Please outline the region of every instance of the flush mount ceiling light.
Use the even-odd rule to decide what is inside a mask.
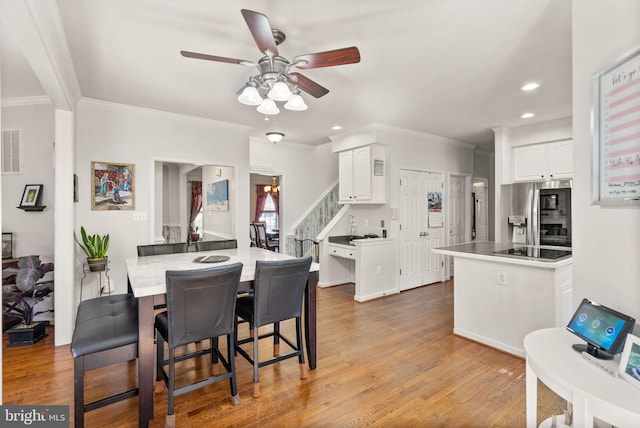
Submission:
[[[297,56],[290,62],[279,54],[277,46],[285,40],[286,36],[282,31],[272,28],[266,16],[260,13],[242,8],[241,12],[260,51],[263,56],[257,63],[250,61],[185,51],[180,52],[184,57],[256,67],[259,71],[258,75],[250,77],[248,81],[237,93],[237,98],[240,103],[257,107],[258,112],[267,115],[274,115],[280,112],[274,101],[285,102],[284,109],[295,111],[303,111],[308,108],[300,94],[301,90],[318,99],[330,91],[301,74],[292,70],[293,68],[306,69],[335,66],[356,63],[360,62],[360,54],[357,47],[351,47]]]
[[[533,113],[528,112],[523,114],[522,113],[521,118],[526,119],[528,119],[533,117],[536,115]]]
[[[521,87],[521,90],[524,91],[531,91],[536,89],[541,86],[539,85],[541,84],[534,82],[530,82]]]
[[[275,144],[282,140],[282,139],[284,136],[284,134],[279,132],[270,132],[266,134],[268,140]]]

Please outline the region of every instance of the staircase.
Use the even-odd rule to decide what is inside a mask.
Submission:
[[[286,254],[297,257],[312,256],[314,261],[318,262],[318,247],[315,238],[333,218],[341,208],[338,204],[338,184],[337,180],[321,197],[313,207],[309,210],[296,222],[292,228],[293,233],[286,236]]]

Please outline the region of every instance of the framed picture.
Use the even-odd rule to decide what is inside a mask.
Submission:
[[[42,194],[43,184],[29,184],[25,186],[20,205],[22,207],[35,207],[40,205]]]
[[[207,206],[211,206],[211,209],[221,211],[229,211],[229,205],[228,190],[229,180],[223,180],[216,182],[207,184],[206,201]]]
[[[79,202],[78,187],[78,178],[77,174],[74,174],[73,177],[73,198],[74,202]]]
[[[640,205],[640,110],[638,106],[640,102],[640,48],[626,55],[621,59],[594,76],[593,86],[594,90],[592,112],[593,134],[592,199],[594,204],[607,205]]]
[[[9,259],[13,258],[12,249],[12,233],[4,233],[3,231],[2,236],[2,259]]]
[[[621,377],[638,388],[640,388],[640,338],[628,333],[621,357],[618,372]]]
[[[135,164],[91,161],[91,179],[90,188],[92,193],[91,198],[92,210],[135,210]]]

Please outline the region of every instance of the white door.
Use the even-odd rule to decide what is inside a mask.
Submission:
[[[442,192],[442,174],[436,174],[407,170],[400,170],[400,192],[401,196],[399,217],[400,221],[400,289],[404,290],[443,280],[443,256],[433,253],[430,249],[442,245],[443,239],[443,227],[430,227],[428,219],[428,207],[427,200],[428,192]]]
[[[488,196],[487,191],[488,186],[486,180],[479,181],[473,184],[475,200],[474,199],[475,207],[475,229],[476,233],[474,239],[478,241],[488,241]]]
[[[444,181],[442,173],[428,173],[427,180],[426,192],[422,197],[423,202],[429,199],[429,193],[437,194],[440,202],[440,209],[431,209],[427,206],[422,215],[425,222],[425,234],[423,237],[423,269],[422,284],[429,284],[445,280],[444,255],[433,253],[431,250],[438,247],[445,246],[444,209],[443,205],[444,199]]]
[[[465,176],[452,176],[449,178],[449,202],[448,206],[449,220],[449,236],[448,245],[455,245],[463,243],[465,239],[465,194],[464,190],[465,186]],[[449,271],[452,276],[453,273],[453,257],[448,257],[450,266]]]

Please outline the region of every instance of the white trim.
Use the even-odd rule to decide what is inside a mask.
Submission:
[[[329,232],[333,230],[336,225],[346,214],[350,209],[350,205],[344,205],[336,214],[320,233],[316,236],[315,240],[320,242],[326,238]]]
[[[22,106],[43,105],[52,104],[52,100],[46,95],[39,96],[20,97],[6,98],[1,99],[1,107],[18,107]]]
[[[383,297],[395,294],[399,294],[400,293],[399,289],[392,288],[385,291],[378,292],[363,296],[355,294],[354,299],[354,300],[358,302],[363,302]]]
[[[374,143],[385,144],[393,144],[393,142],[386,141],[382,138],[378,138],[377,133],[381,131],[393,132],[395,133],[414,136],[422,138],[429,137],[437,137],[440,143],[453,145],[474,150],[478,145],[435,134],[408,129],[380,123],[372,123],[359,128],[345,132],[328,136],[334,144],[334,147],[345,139],[360,134],[367,135],[372,141],[367,142],[360,144],[363,145]],[[345,149],[341,146],[340,150]]]
[[[182,121],[189,121],[204,124],[221,126],[234,129],[251,130],[253,127],[230,122],[220,121],[213,119],[206,118],[159,110],[123,104],[107,101],[90,98],[82,97],[79,102],[128,112],[143,113],[157,116],[161,118]],[[192,163],[202,163],[202,161],[198,162],[189,162]]]

